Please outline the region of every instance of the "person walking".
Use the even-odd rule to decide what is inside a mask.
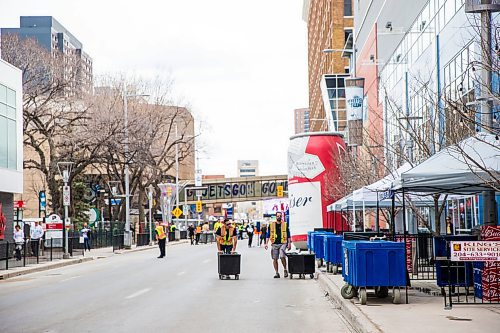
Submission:
[[[248,247],[251,248],[252,246],[253,237],[254,233],[254,227],[252,223],[249,223],[246,228],[246,230],[248,237]]]
[[[265,244],[266,237],[267,231],[267,226],[264,224],[262,224],[261,229],[261,231],[259,243],[259,248],[263,243]]]
[[[84,251],[88,250],[89,252],[91,249],[89,234],[91,230],[92,229],[88,228],[87,223],[84,223],[83,227],[80,231],[80,235],[83,237],[84,243]]]
[[[194,245],[194,241],[195,229],[193,225],[191,224],[190,224],[187,231],[188,231],[188,235],[190,240],[191,245]]]
[[[157,257],[159,258],[164,258],[166,255],[166,237],[167,237],[163,226],[162,226],[157,222],[155,222],[155,232],[156,240],[157,240],[160,251],[160,256]]]
[[[243,220],[238,224],[238,238],[239,240],[243,240],[243,233],[244,235],[245,228]]]
[[[290,250],[291,246],[290,239],[290,233],[288,224],[282,220],[282,213],[277,211],[276,216],[276,221],[272,221],[267,228],[267,232],[265,244],[265,249],[268,250],[268,242],[271,241],[271,255],[273,262],[273,266],[275,270],[275,274],[274,278],[280,278],[278,260],[280,258],[284,269],[284,278],[288,277],[288,273],[286,263],[286,249]]]
[[[221,253],[228,254],[236,252],[237,240],[237,232],[235,227],[230,223],[229,219],[225,219],[223,225],[218,230],[216,234],[217,246],[218,252]]]
[[[36,221],[35,223],[35,227],[31,229],[31,234],[30,239],[32,252],[33,256],[38,257],[38,255],[40,247],[40,243],[44,234],[43,228],[40,224],[40,222]]]
[[[21,261],[21,252],[23,248],[25,242],[24,237],[24,233],[20,226],[16,225],[14,230],[13,237],[15,244],[15,257],[17,261]]]
[[[202,233],[201,226],[198,225],[195,230],[195,244],[198,245],[200,240],[201,234]]]

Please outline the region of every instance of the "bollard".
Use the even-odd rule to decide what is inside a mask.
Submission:
[[[7,240],[6,245],[6,270],[8,270],[9,256],[9,243]]]
[[[53,249],[53,238],[51,238],[50,241],[50,261],[54,260],[53,259],[53,251],[52,253]]]

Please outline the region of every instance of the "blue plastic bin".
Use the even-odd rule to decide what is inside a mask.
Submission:
[[[324,258],[327,263],[338,265],[341,265],[343,257],[342,254],[342,245],[343,237],[338,235],[328,234],[323,236],[324,238]]]
[[[325,232],[314,232],[312,236],[313,240],[313,250],[317,259],[324,259],[324,238]]]
[[[309,251],[313,251],[312,240],[312,234],[315,232],[313,231],[308,231],[307,234],[307,247]]]
[[[343,267],[342,274],[345,281],[349,284],[356,287],[397,287],[406,286],[406,273],[405,262],[404,243],[384,241],[343,241]]]

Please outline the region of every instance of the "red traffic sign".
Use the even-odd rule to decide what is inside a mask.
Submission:
[[[23,208],[24,206],[24,201],[20,200],[18,201],[14,201],[14,208]]]

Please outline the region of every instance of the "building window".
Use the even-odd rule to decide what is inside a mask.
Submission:
[[[352,9],[352,0],[344,0],[344,16],[353,16]]]
[[[16,115],[16,92],[3,85],[0,84],[0,168],[17,169],[17,150]]]

